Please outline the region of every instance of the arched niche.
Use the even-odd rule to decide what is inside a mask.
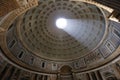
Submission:
[[[72,74],[72,68],[70,66],[66,65],[65,64],[62,68],[61,66],[60,73],[61,74]]]

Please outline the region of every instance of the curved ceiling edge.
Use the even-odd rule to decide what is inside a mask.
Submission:
[[[0,40],[1,41],[0,44],[3,51],[5,51],[5,54],[2,54],[8,56],[5,58],[10,57],[8,58],[9,61],[9,58],[13,60],[12,62],[14,64],[14,58],[15,58],[16,61],[18,64],[15,64],[16,65],[20,66],[21,64],[23,64],[24,62],[18,60],[17,58],[15,58],[15,55],[13,59],[11,56],[9,56],[10,55],[12,54],[9,50],[7,44],[6,44],[6,33],[7,31],[5,33],[2,34],[2,32],[0,36],[1,37]],[[112,51],[111,55],[108,53],[107,55],[104,55],[104,52],[100,54],[102,55],[102,59],[103,59],[103,61],[105,61],[104,59],[106,59],[107,60],[108,59],[108,61],[105,62],[104,64],[105,64],[110,61],[111,64],[111,60],[113,60],[113,58],[114,58],[120,54],[119,52],[120,52],[120,51],[119,51],[120,49],[119,49],[119,46],[116,47],[114,47],[114,45],[112,45],[115,49],[114,51]],[[109,49],[111,46],[109,47],[109,45],[111,45],[111,43],[113,44],[113,42],[110,41],[109,43],[109,40],[107,39],[108,40],[108,43],[105,42],[104,45],[106,45],[107,47]],[[70,65],[75,62],[74,61],[68,65]],[[11,27],[7,25],[6,27],[8,28],[8,27]],[[27,65],[28,68],[29,68],[30,65]],[[117,49],[117,52],[114,52]],[[35,71],[31,69],[31,71]],[[77,68],[80,69],[81,67]],[[7,51],[5,51],[7,49]],[[18,63],[19,61],[20,63]],[[103,65],[103,63],[101,65]],[[35,72],[37,72],[36,70]],[[5,23],[2,23],[5,24]],[[85,71],[85,70],[82,70]],[[3,46],[3,45],[5,45]],[[10,62],[10,63],[12,63]],[[60,64],[62,64],[60,63]],[[74,66],[73,67],[74,68]],[[11,16],[11,15],[10,15]],[[9,19],[9,18],[8,19]],[[114,32],[114,31],[113,31]],[[115,33],[114,33],[115,34]],[[118,40],[119,41],[119,40]],[[110,43],[110,44],[109,44]],[[107,45],[108,45],[108,46]],[[12,55],[13,56],[13,55]],[[18,61],[18,62],[17,61]],[[19,64],[19,65],[18,64]],[[28,69],[29,70],[29,69]],[[77,69],[76,69],[77,70]],[[88,70],[89,70],[89,69]],[[39,72],[38,73],[39,73]]]

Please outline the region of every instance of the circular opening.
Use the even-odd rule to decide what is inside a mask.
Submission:
[[[60,18],[56,20],[56,24],[57,28],[62,29],[64,29],[67,25],[67,20],[64,18]]]

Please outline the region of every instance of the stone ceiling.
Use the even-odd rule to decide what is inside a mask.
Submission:
[[[24,14],[21,24],[17,27],[18,37],[20,37],[20,39],[25,48],[34,54],[38,56],[46,59],[55,60],[70,60],[79,58],[87,54],[88,54],[99,46],[102,39],[104,35],[106,25],[104,17],[100,9],[97,7],[93,5],[81,2],[65,0],[39,0],[39,5],[36,7],[32,9],[31,9]],[[65,30],[59,29],[57,28],[55,24],[56,20],[57,19],[61,17],[67,18],[68,22],[67,28],[63,29]]]

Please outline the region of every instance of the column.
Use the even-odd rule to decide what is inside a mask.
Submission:
[[[60,80],[61,78],[59,72],[57,75],[57,80]]]
[[[119,78],[120,80],[120,69],[116,66],[118,65],[113,64],[112,67],[112,68],[114,71],[114,73],[118,80]]]
[[[91,74],[92,73],[88,73],[88,74],[90,78],[90,80],[93,80]]]
[[[35,74],[31,74],[31,79],[29,80],[37,80],[35,78]]]
[[[101,75],[99,71],[95,71],[95,73],[97,80],[103,80]]]
[[[76,75],[75,73],[72,73],[73,80],[77,80]]]
[[[91,80],[97,80],[97,78],[94,72],[91,72],[90,75]]]
[[[20,79],[22,75],[23,71],[21,69],[20,74],[18,78],[18,80],[20,80]]]
[[[13,74],[11,79],[15,80],[19,78],[19,72],[20,70],[16,68]]]
[[[6,61],[5,64],[1,65],[0,72],[0,74],[7,65]]]
[[[2,79],[6,73],[9,68],[9,67],[8,63],[7,65],[5,65],[0,73],[0,78]]]
[[[87,73],[86,72],[87,80],[90,80],[90,75]]]
[[[49,75],[49,76],[48,80],[58,80],[58,76],[57,75],[59,74],[55,74],[53,75]]]
[[[2,76],[4,77],[0,80],[6,80],[6,78],[11,74],[9,74],[12,67],[11,65],[6,65],[9,66],[7,71],[6,69],[5,75]]]

